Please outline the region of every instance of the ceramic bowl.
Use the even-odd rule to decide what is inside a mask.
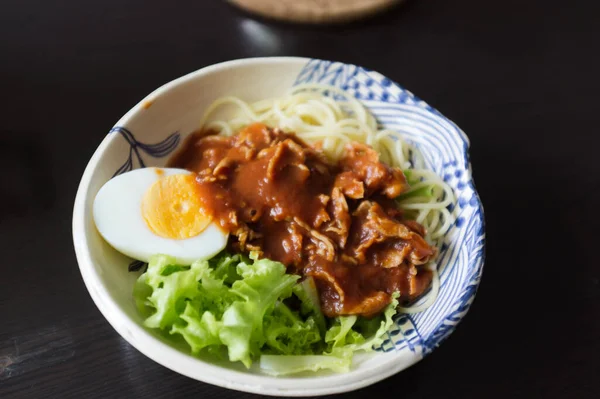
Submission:
[[[469,140],[458,127],[429,105],[381,74],[358,66],[330,61],[288,57],[243,59],[209,66],[175,80],[154,91],[122,117],[103,140],[87,165],[78,190],[73,213],[73,236],[77,258],[84,282],[99,310],[122,337],[141,352],[155,361],[179,373],[198,380],[231,389],[275,396],[308,396],[337,393],[361,388],[397,373],[422,359],[440,344],[454,329],[467,312],[473,300],[481,277],[484,258],[484,227],[483,210],[472,180],[468,151]],[[441,279],[441,289],[436,302],[424,312],[410,315],[400,315],[381,346],[373,353],[356,356],[351,371],[344,374],[318,372],[283,378],[264,375],[256,368],[246,369],[240,365],[192,357],[185,349],[174,347],[155,332],[144,328],[132,297],[132,288],[138,274],[128,272],[129,259],[112,249],[96,231],[92,217],[92,203],[100,187],[114,176],[129,170],[150,166],[164,166],[169,156],[182,142],[186,135],[196,130],[204,109],[216,98],[227,95],[235,95],[250,101],[282,95],[293,85],[309,82],[329,84],[342,88],[363,102],[383,126],[399,131],[422,151],[428,168],[432,169],[454,189],[459,202],[454,210],[456,221],[446,236],[438,260]]]

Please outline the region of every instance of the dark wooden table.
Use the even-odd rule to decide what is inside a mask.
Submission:
[[[84,287],[74,256],[71,234],[71,212],[78,181],[91,154],[115,121],[141,98],[166,81],[216,62],[251,56],[292,55],[339,60],[358,64],[383,72],[429,102],[464,129],[471,138],[474,174],[486,211],[488,242],[484,277],[475,304],[455,333],[434,353],[415,366],[376,385],[347,395],[352,398],[396,397],[401,398],[600,398],[600,280],[598,208],[600,201],[600,101],[600,21],[593,1],[515,0],[492,2],[477,0],[421,0],[366,22],[327,28],[285,25],[254,19],[216,0],[155,1],[143,0],[3,0],[0,13],[1,147],[0,225],[0,398],[184,398],[191,397],[250,398],[255,396],[229,391],[180,376],[144,357],[124,341],[101,316]]]

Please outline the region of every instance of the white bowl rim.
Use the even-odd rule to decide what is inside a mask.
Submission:
[[[100,144],[89,161],[83,174],[78,188],[74,204],[72,228],[76,258],[85,284],[94,302],[102,314],[117,332],[136,349],[154,361],[178,373],[197,380],[230,389],[271,396],[314,396],[348,392],[370,385],[395,374],[419,361],[423,358],[415,354],[404,362],[392,357],[368,370],[363,370],[312,378],[287,378],[250,374],[217,366],[183,353],[154,337],[147,330],[130,319],[113,300],[107,290],[100,282],[100,276],[93,264],[86,238],[85,205],[90,194],[88,189],[93,173],[100,159],[115,135],[107,135]],[[128,112],[117,122],[115,126],[126,126],[129,120],[143,108],[137,106],[148,99],[154,98],[192,80],[219,70],[246,65],[270,63],[307,64],[312,59],[300,57],[257,57],[232,60],[208,66],[166,83],[148,95]]]

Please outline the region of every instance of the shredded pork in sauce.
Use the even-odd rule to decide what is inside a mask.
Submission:
[[[231,137],[202,134],[192,136],[171,164],[197,173],[198,191],[205,212],[230,234],[229,249],[239,252],[258,251],[260,256],[281,262],[287,266],[288,272],[314,277],[320,295],[322,311],[329,317],[340,315],[361,315],[370,317],[382,311],[391,300],[391,294],[399,290],[402,300],[411,301],[421,295],[431,282],[431,273],[423,266],[435,255],[435,249],[424,240],[424,228],[416,222],[404,219],[393,199],[408,189],[403,172],[380,162],[378,154],[367,145],[356,143],[347,145],[344,155],[336,165],[329,162],[321,151],[308,145],[294,135],[254,123]]]

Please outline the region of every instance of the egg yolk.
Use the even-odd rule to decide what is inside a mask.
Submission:
[[[151,231],[162,237],[172,239],[185,239],[193,237],[201,233],[211,223],[211,218],[202,210],[194,176],[181,174],[164,177],[154,183],[146,192],[142,200],[141,210],[143,218]]]

